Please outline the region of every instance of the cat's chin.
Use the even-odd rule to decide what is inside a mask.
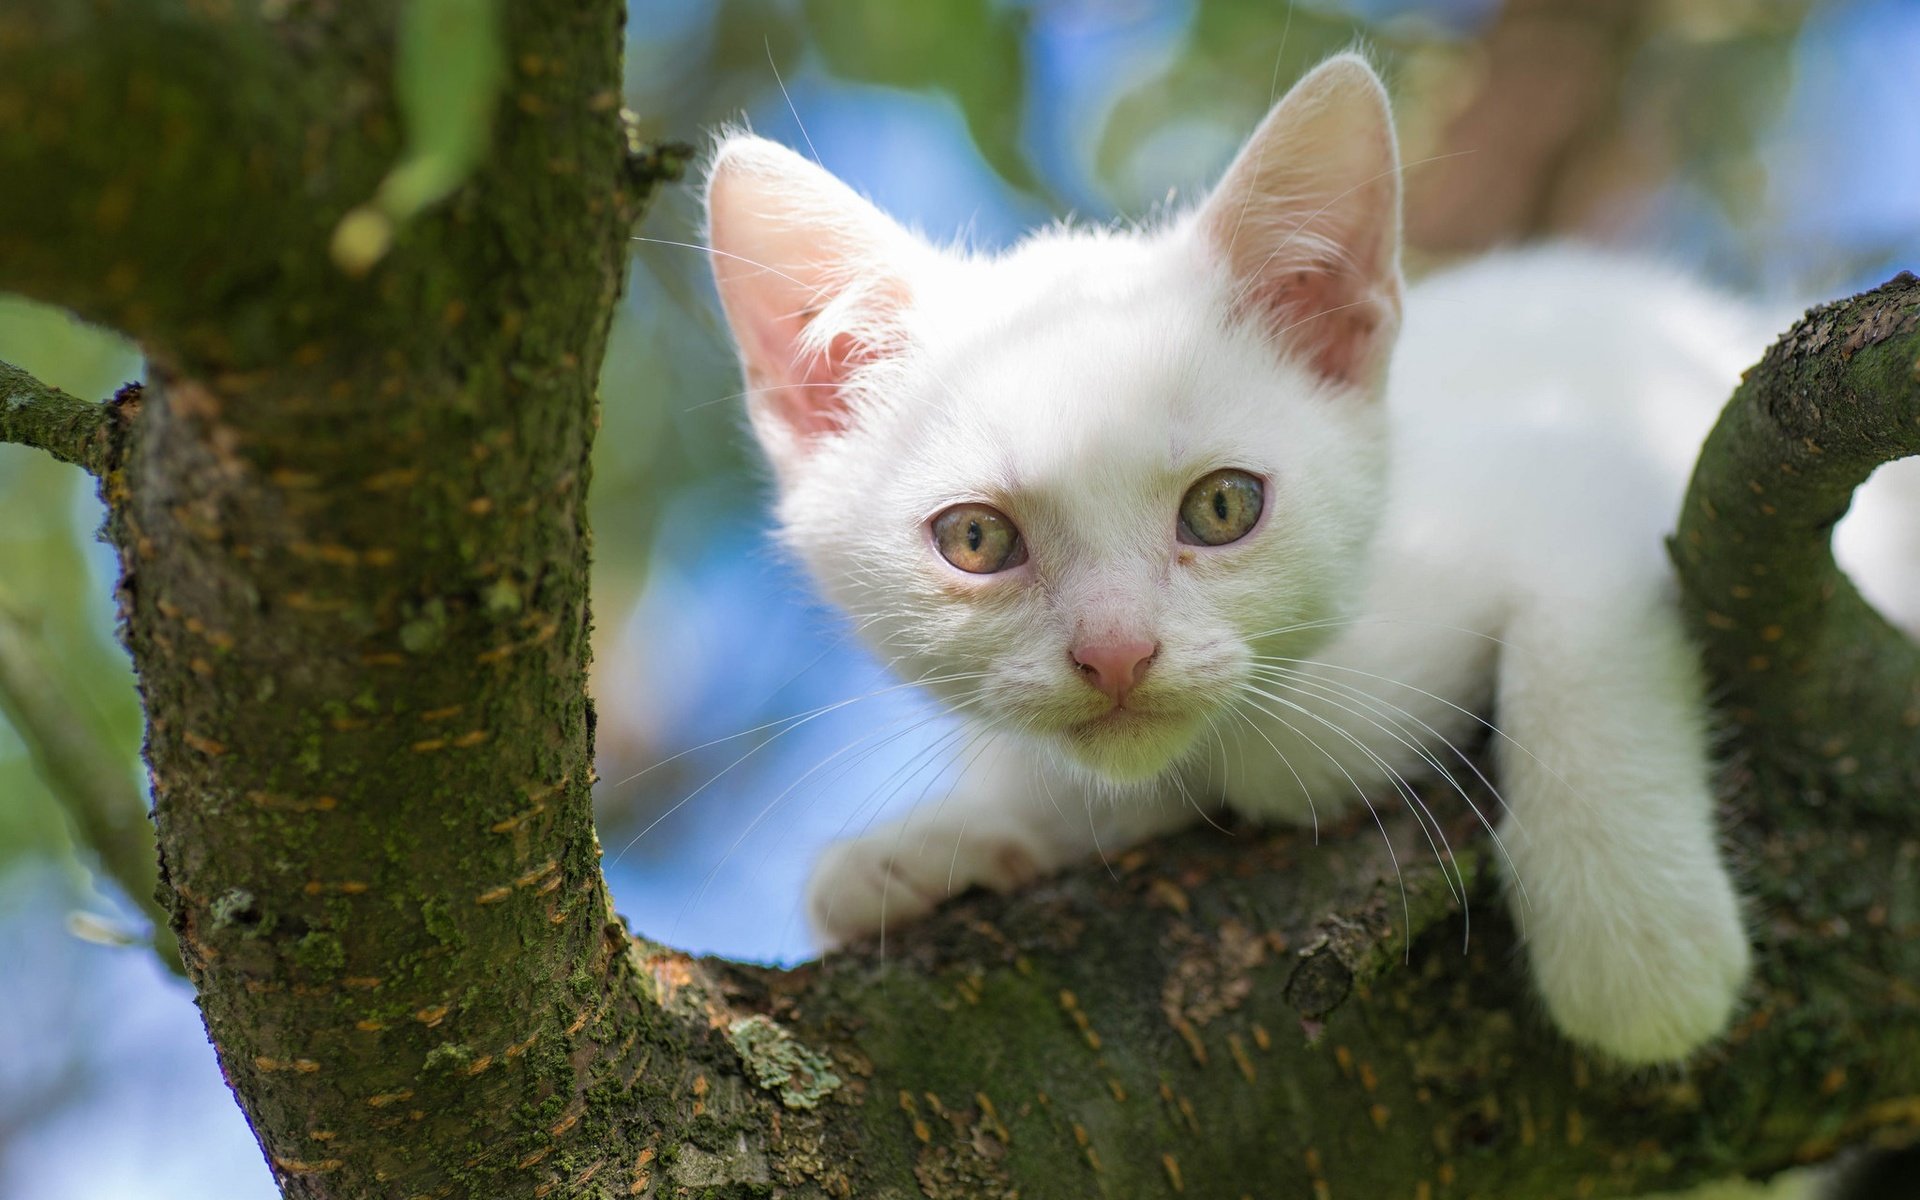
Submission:
[[[1061,729],[1053,739],[1072,762],[1104,780],[1117,784],[1141,783],[1162,775],[1191,747],[1199,721],[1196,717],[1115,709],[1094,719],[1073,724]]]

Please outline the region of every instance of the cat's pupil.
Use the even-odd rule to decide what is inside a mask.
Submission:
[[[1228,504],[1225,490],[1221,488],[1215,490],[1212,499],[1212,506],[1214,513],[1218,519],[1225,521],[1228,516]]]
[[[977,520],[969,522],[967,532],[967,543],[970,550],[976,551],[980,549],[983,539],[983,532],[980,524]]]

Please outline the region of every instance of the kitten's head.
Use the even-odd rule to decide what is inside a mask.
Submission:
[[[1384,90],[1363,59],[1342,55],[1314,70],[1273,109],[1205,203],[1184,218],[1151,232],[1048,230],[995,259],[941,251],[902,229],[824,171],[775,143],[739,135],[721,145],[708,187],[711,246],[721,296],[744,362],[751,422],[777,476],[781,537],[903,678],[924,682],[970,716],[1038,737],[1106,779],[1125,783],[1161,773],[1254,681],[1255,656],[1310,648],[1356,596],[1383,489],[1385,450],[1379,394],[1400,310],[1398,157]]]

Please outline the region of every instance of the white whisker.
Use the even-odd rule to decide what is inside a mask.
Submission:
[[[1233,713],[1267,744],[1275,756],[1293,777],[1308,805],[1315,845],[1319,843],[1320,829],[1316,806],[1310,790],[1296,768],[1260,726],[1238,708],[1245,701],[1243,697],[1235,696],[1228,709]]]
[[[1410,904],[1397,854],[1383,822],[1363,787],[1338,759],[1310,736],[1282,716],[1250,697],[1243,697],[1244,702],[1284,726],[1324,756],[1351,784],[1357,796],[1373,818],[1394,868],[1402,902],[1405,934],[1405,954],[1410,961],[1412,934]]]
[[[771,48],[770,37],[763,37],[763,45],[769,66],[789,110],[807,145],[810,154],[816,164],[823,165],[816,149],[785,84],[774,58]]]
[[[839,710],[864,701],[905,689],[932,686],[985,676],[984,672],[968,672],[900,682],[851,698],[829,703],[804,712],[775,719],[750,729],[716,738],[685,749],[655,762],[635,773],[609,785],[613,788],[623,787],[662,767],[706,749],[784,725],[775,736]]]
[[[1455,790],[1490,837],[1508,868],[1508,875],[1516,887],[1523,905],[1530,908],[1531,904],[1516,864],[1498,830],[1443,763],[1407,731],[1405,726],[1393,714],[1419,725],[1424,731],[1450,750],[1475,776],[1520,828],[1518,821],[1498,789],[1470,756],[1417,714],[1351,684],[1325,679],[1285,668],[1265,666],[1255,668],[1259,672],[1282,672],[1295,683],[1309,682],[1326,691],[1353,699],[1386,716],[1407,737],[1393,736],[1421,756],[1436,773]]]
[[[1256,660],[1316,667],[1353,673],[1417,693],[1464,715],[1531,759],[1549,773],[1573,795],[1584,800],[1584,796],[1550,764],[1541,759],[1503,729],[1474,711],[1417,686],[1356,668],[1328,662],[1306,659],[1256,655]]]
[[[1466,881],[1444,829],[1414,787],[1396,767],[1349,730],[1312,709],[1260,688],[1249,686],[1249,690],[1318,722],[1347,740],[1385,774],[1408,805],[1435,855],[1447,885],[1465,914],[1470,913]],[[1308,694],[1283,683],[1275,684],[1302,695]],[[1454,867],[1451,875],[1446,871],[1449,863]]]

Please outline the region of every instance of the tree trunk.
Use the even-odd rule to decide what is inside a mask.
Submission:
[[[8,376],[0,437],[44,446],[98,473],[122,567],[122,622],[145,702],[164,901],[220,1060],[286,1195],[299,1197],[794,1196],[912,1197],[1617,1195],[1823,1158],[1862,1138],[1909,1139],[1920,1126],[1920,842],[1905,811],[1920,758],[1911,647],[1865,611],[1816,546],[1870,463],[1917,449],[1920,290],[1910,281],[1813,316],[1756,370],[1710,445],[1678,546],[1712,663],[1740,699],[1732,808],[1762,963],[1748,1016],[1687,1074],[1625,1075],[1581,1059],[1533,1012],[1483,854],[1461,854],[1472,932],[1437,867],[1406,869],[1404,905],[1384,843],[1363,826],[1325,835],[1196,833],[1009,898],[963,900],[907,939],[786,973],[698,959],[631,937],[608,905],[590,813],[586,492],[596,373],[623,269],[625,233],[662,161],[628,146],[618,112],[621,2],[502,0],[506,72],[485,161],[447,201],[399,223],[385,253],[341,254],[339,223],[374,196],[409,136],[395,94],[395,17],[370,0],[274,6],[15,0],[0,33],[0,283],[137,337],[152,364],[145,395],[89,412]],[[1727,607],[1726,555],[1756,550],[1780,567]],[[1803,483],[1745,487],[1754,463],[1785,463]],[[1781,646],[1778,668],[1754,668],[1741,637]]]

